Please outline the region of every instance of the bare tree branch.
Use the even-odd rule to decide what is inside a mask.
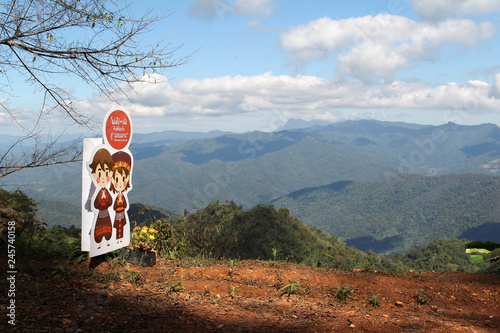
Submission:
[[[29,129],[14,117],[15,111],[10,109],[7,101],[0,100],[1,106],[25,134],[21,139],[4,152],[0,152],[0,178],[22,169],[74,161],[76,157],[64,149],[59,153],[54,142],[49,141],[47,148],[37,147],[38,151],[33,153],[29,159],[26,153],[16,157],[11,156],[22,144],[36,138],[40,133],[40,120],[53,112],[62,112],[69,116],[72,122],[84,127],[88,126],[90,118],[76,110],[73,96],[54,83],[54,77],[60,75],[66,77],[77,78],[109,98],[113,99],[112,91],[122,91],[117,83],[124,82],[129,84],[139,81],[143,75],[160,72],[167,68],[177,67],[187,62],[191,55],[174,60],[174,55],[181,46],[174,47],[164,40],[153,46],[141,44],[141,38],[171,14],[160,14],[149,11],[139,19],[132,16],[128,7],[119,7],[120,1],[106,0],[0,0],[0,83],[0,92],[5,93],[10,86],[9,77],[22,77],[37,90],[44,92],[44,99],[38,112],[37,122]]]
[[[41,140],[39,134],[23,137],[11,145],[7,151],[0,155],[0,178],[4,177],[15,172],[26,169],[54,165],[81,161],[82,149],[78,149],[76,141],[67,146],[59,147],[57,143],[61,136],[54,139],[49,137],[47,141]],[[34,139],[35,143],[28,142],[27,147],[23,146],[23,142],[29,141]]]

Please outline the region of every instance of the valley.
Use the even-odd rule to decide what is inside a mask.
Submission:
[[[496,235],[500,221],[498,180],[500,155],[500,128],[492,124],[465,126],[451,123],[435,126],[360,120],[301,127],[301,122],[292,122],[276,132],[224,133],[220,132],[202,133],[162,132],[137,136],[130,148],[135,156],[133,190],[129,194],[129,200],[180,213],[186,210],[193,212],[216,200],[231,201],[248,209],[260,204],[286,207],[305,224],[319,227],[349,244],[365,250],[369,248],[380,254],[403,253],[436,237],[443,238],[482,237]],[[23,172],[4,179],[7,184],[30,184],[22,189],[39,202],[38,216],[50,225],[79,225],[81,166],[73,164]]]

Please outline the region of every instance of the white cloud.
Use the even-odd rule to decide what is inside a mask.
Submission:
[[[134,84],[134,93],[127,84],[120,87],[128,96],[128,100],[123,94],[117,95],[117,102],[131,112],[137,133],[169,129],[190,130],[203,130],[220,129],[234,131],[258,129],[273,129],[270,123],[275,121],[282,115],[288,118],[319,119],[334,121],[364,117],[400,121],[402,114],[416,114],[433,112],[443,114],[442,119],[448,121],[451,114],[460,115],[461,119],[497,114],[500,109],[500,74],[496,75],[491,83],[475,80],[463,83],[450,83],[432,86],[419,82],[394,81],[370,86],[359,79],[345,78],[327,79],[315,76],[301,75],[294,76],[266,73],[252,76],[226,76],[202,80],[186,79],[172,83],[159,74],[144,77],[144,82]],[[94,116],[97,133],[100,129],[99,125],[106,112],[117,104],[102,96],[76,103],[79,112]],[[70,122],[61,112],[52,112],[44,123],[56,133],[58,127],[65,128]],[[19,118],[26,126],[36,114],[27,110],[19,110]],[[9,133],[9,125],[0,123],[3,133]],[[79,129],[67,129],[68,133]]]
[[[245,16],[259,17],[266,18],[272,17],[275,13],[277,5],[277,0],[234,0],[234,9],[235,13]]]
[[[461,17],[473,15],[490,14],[500,12],[500,0],[409,0],[412,4],[413,9],[423,20],[436,21],[448,17]]]
[[[493,113],[500,109],[500,99],[492,93],[496,88],[497,82],[491,84],[477,80],[464,83],[450,83],[432,87],[420,82],[393,81],[389,84],[370,86],[357,79],[340,79],[330,80],[314,76],[299,75],[293,76],[266,73],[253,76],[226,76],[204,80],[186,79],[173,84],[163,77],[156,75],[157,84],[135,83],[136,94],[128,91],[130,102],[123,97],[119,100],[128,110],[137,115],[143,124],[151,123],[151,126],[159,126],[174,122],[206,121],[231,117],[255,117],[264,113],[279,112],[289,117],[312,119],[325,119],[336,120],[356,116],[355,112],[346,114],[347,110],[356,110],[365,112],[384,109],[388,112],[398,113],[402,110],[445,110],[475,114],[488,112]],[[84,106],[82,103],[80,111],[88,109],[94,112],[98,109],[106,111],[111,107],[98,98]],[[496,81],[500,80],[497,74]]]
[[[494,78],[494,83],[492,87],[492,93],[496,98],[500,98],[500,74],[496,74]]]
[[[236,0],[232,1],[228,0],[196,0],[190,5],[189,14],[193,17],[206,20],[223,19],[226,14],[235,14],[243,16],[267,18],[271,17],[275,14],[275,10],[277,6],[277,0]]]
[[[496,32],[494,25],[490,22],[476,23],[470,20],[449,20],[437,23],[416,22],[406,17],[387,14],[335,20],[327,17],[315,20],[306,25],[297,26],[281,34],[281,45],[283,49],[290,52],[290,59],[292,63],[303,63],[315,58],[324,58],[337,55],[339,71],[365,80],[374,77],[384,78],[387,82],[392,80],[395,72],[410,67],[416,62],[433,60],[437,57],[442,46],[446,44],[458,45],[464,47],[475,47],[482,41],[492,37]]]
[[[227,3],[223,1],[215,0],[195,0],[191,5],[189,11],[190,16],[200,19],[208,20],[212,20],[222,15],[226,11],[230,8]]]

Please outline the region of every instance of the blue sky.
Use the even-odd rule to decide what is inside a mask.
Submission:
[[[451,121],[461,124],[500,123],[500,0],[386,0],[382,1],[258,0],[204,0],[176,1],[144,0],[133,4],[132,8],[138,15],[148,8],[172,13],[145,38],[144,42],[153,44],[166,37],[172,46],[183,45],[176,53],[177,59],[193,53],[192,59],[184,65],[147,78],[135,86],[135,92],[129,92],[130,101],[122,96],[115,97],[132,115],[135,132],[142,133],[166,130],[199,131],[221,130],[239,132],[254,130],[272,131],[291,118],[328,120],[333,122],[351,119],[372,119],[429,124],[441,124]],[[99,121],[114,104],[89,89],[65,80],[66,88],[73,90],[79,110]],[[44,126],[54,134],[62,131],[77,132],[82,129],[72,126],[58,114],[53,114]],[[28,123],[30,112],[36,108],[36,98],[29,101],[11,98],[11,103],[18,104]],[[0,130],[6,134],[12,127],[7,117],[0,115]]]

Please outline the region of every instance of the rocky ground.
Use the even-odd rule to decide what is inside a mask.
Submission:
[[[15,326],[8,324],[9,313],[7,291],[1,294],[2,327],[14,332],[385,332],[500,332],[500,275],[457,272],[378,272],[367,270],[340,271],[306,267],[280,262],[245,261],[199,261],[159,260],[154,267],[141,267],[122,262],[117,258],[113,260],[76,263],[65,259],[25,262],[16,275]]]

